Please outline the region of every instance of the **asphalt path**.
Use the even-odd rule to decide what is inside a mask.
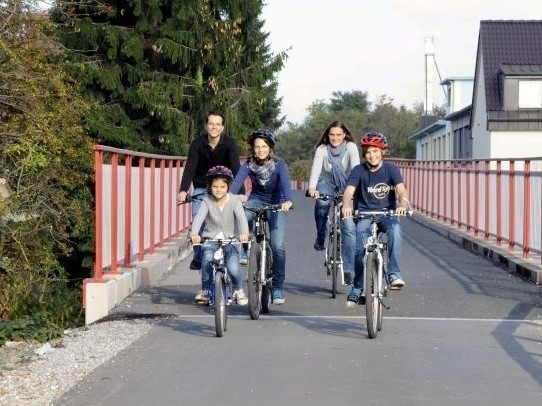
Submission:
[[[222,338],[215,337],[213,309],[192,304],[199,285],[199,273],[188,269],[190,258],[183,261],[155,287],[140,289],[118,306],[110,318],[133,317],[152,317],[157,321],[149,334],[99,368],[59,400],[55,405],[271,405],[510,405],[539,405],[542,401],[542,286],[537,286],[466,250],[412,219],[403,218],[403,271],[406,287],[389,295],[382,330],[376,339],[370,339],[366,331],[364,307],[345,308],[347,287],[333,300],[330,293],[331,282],[323,267],[323,253],[312,249],[314,239],[313,202],[300,192],[295,192],[294,210],[288,214],[287,243],[287,273],[285,287],[285,305],[275,306],[258,320],[250,320],[247,307],[233,306],[228,316],[228,329]]]

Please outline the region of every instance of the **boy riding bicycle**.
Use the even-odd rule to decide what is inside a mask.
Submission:
[[[350,174],[343,196],[343,206],[342,213],[344,217],[351,217],[354,210],[393,210],[400,216],[405,216],[409,204],[407,191],[398,167],[383,160],[388,146],[387,138],[382,134],[377,132],[367,132],[360,141],[364,162],[354,168]],[[404,287],[405,283],[402,277],[400,265],[401,257],[402,233],[399,217],[386,217],[380,221],[379,226],[387,234],[388,262],[387,270],[391,288],[398,289]],[[364,247],[370,232],[370,226],[371,218],[356,220],[356,243],[354,284],[347,298],[347,306],[352,307],[358,303],[363,289],[363,267]]]

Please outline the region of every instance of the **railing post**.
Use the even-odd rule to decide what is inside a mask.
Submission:
[[[110,203],[111,217],[110,237],[111,245],[111,265],[110,269],[111,273],[117,273],[118,263],[117,265],[118,251],[118,154],[113,151],[111,159],[111,205]]]
[[[531,182],[530,161],[526,160],[524,164],[524,194],[523,198],[524,200],[523,211],[524,215],[523,228],[522,242],[523,250],[523,258],[528,260],[529,256],[530,246],[530,242],[531,212],[531,197],[530,199],[531,191]]]
[[[502,216],[499,214],[502,213],[502,163],[499,159],[497,162],[496,185],[496,197],[497,201],[496,210],[496,242],[499,247],[502,243]]]
[[[509,238],[509,250],[512,251],[514,250],[515,242],[515,184],[515,161],[511,160],[509,163],[509,228],[508,232]]]
[[[103,239],[103,195],[102,191],[103,183],[103,152],[96,147],[94,147],[94,160],[95,182],[95,197],[96,201],[95,206],[95,256],[94,277],[97,281],[102,279],[103,265],[103,253],[102,249]]]
[[[124,238],[124,252],[123,265],[127,267],[131,266],[132,244],[132,239],[131,235],[132,231],[132,184],[131,186],[132,178],[132,155],[127,155],[125,159],[125,198],[124,223],[125,227]]]
[[[484,178],[485,184],[485,200],[484,204],[485,208],[484,231],[484,239],[488,241],[490,234],[489,230],[490,228],[490,215],[491,211],[490,200],[491,202],[490,193],[490,161],[485,161],[485,180]]]

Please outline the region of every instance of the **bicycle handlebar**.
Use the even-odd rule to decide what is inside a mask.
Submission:
[[[238,237],[230,236],[232,237],[224,238],[212,238],[208,237],[202,238],[200,243],[192,245],[202,245],[207,242],[212,243],[217,243],[220,245],[224,245],[238,243],[241,241]]]
[[[248,207],[244,206],[244,209],[252,212],[256,214],[260,214],[267,211],[273,212],[277,212],[282,211],[282,204],[270,204],[255,208],[251,207]],[[292,205],[289,209],[289,210],[293,210],[293,206]]]
[[[193,195],[187,194],[185,200],[186,201],[180,202],[177,204],[180,205],[193,202],[195,200],[199,200],[201,201],[206,194],[207,193],[200,193]]]
[[[325,201],[330,200],[337,202],[342,200],[343,194],[335,193],[337,194],[319,194],[319,196],[315,197],[310,196],[308,189],[305,194],[306,197],[308,197]]]
[[[359,210],[355,210],[353,213],[353,217],[362,218],[373,217],[371,216],[378,217],[386,217],[401,216],[392,209],[385,209],[387,210],[367,211]],[[407,210],[406,215],[412,216],[413,212],[413,210]]]

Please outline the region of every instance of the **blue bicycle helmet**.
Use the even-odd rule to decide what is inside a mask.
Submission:
[[[248,142],[252,147],[256,138],[261,138],[267,141],[271,147],[274,147],[275,143],[275,136],[273,132],[267,129],[258,129],[253,131],[250,135]]]
[[[228,183],[232,183],[234,179],[234,177],[232,171],[228,168],[224,166],[220,165],[211,168],[207,171],[206,178],[208,183],[209,183],[214,179],[220,177],[220,178],[224,178]]]

